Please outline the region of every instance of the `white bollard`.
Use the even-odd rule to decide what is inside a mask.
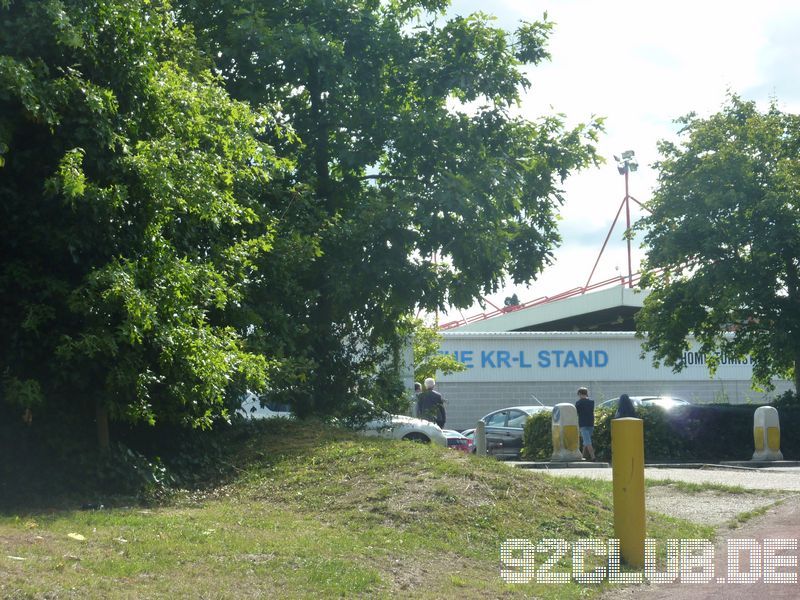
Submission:
[[[485,428],[485,421],[478,421],[476,425],[474,440],[476,451],[477,456],[486,456],[487,452],[487,446]]]
[[[579,434],[577,410],[573,404],[569,403],[556,404],[552,412],[552,429],[553,453],[550,461],[557,462],[563,462],[580,461],[582,457],[579,447]]]
[[[783,460],[783,456],[780,450],[780,431],[778,411],[774,407],[768,406],[761,406],[754,412],[754,439],[755,451],[751,460],[758,461],[776,461]]]

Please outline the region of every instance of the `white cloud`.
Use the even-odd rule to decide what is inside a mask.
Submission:
[[[728,90],[763,103],[776,96],[784,110],[800,110],[800,88],[797,67],[800,56],[800,4],[792,0],[767,0],[760,3],[712,0],[676,0],[658,3],[627,0],[556,0],[550,3],[527,0],[504,0],[482,9],[497,15],[499,25],[510,28],[518,21],[540,19],[545,10],[556,24],[549,47],[553,60],[528,71],[533,86],[525,95],[520,111],[530,119],[555,112],[566,113],[571,123],[585,122],[595,114],[606,117],[606,132],[598,148],[608,161],[604,166],[575,175],[565,183],[567,201],[561,212],[563,246],[555,252],[556,262],[530,288],[510,286],[488,299],[497,304],[515,292],[523,301],[584,285],[624,194],[623,178],[618,175],[611,155],[633,148],[642,168],[630,178],[630,193],[640,201],[647,201],[656,182],[656,173],[649,167],[657,158],[656,141],[675,136],[674,119],[693,110],[701,115],[715,112],[723,105]],[[623,214],[592,282],[627,273]],[[453,11],[463,13],[477,10],[476,1],[454,0]],[[634,272],[642,254],[634,245]],[[468,315],[482,310],[477,306],[463,312]],[[642,212],[636,207],[632,213],[634,219]]]

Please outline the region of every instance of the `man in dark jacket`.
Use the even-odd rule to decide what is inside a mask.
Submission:
[[[424,382],[426,390],[418,395],[417,404],[417,414],[418,418],[435,422],[440,427],[444,426],[446,419],[446,415],[443,398],[441,394],[433,389],[436,381],[432,378],[427,378]]]
[[[588,388],[582,387],[578,389],[578,399],[575,404],[578,416],[578,423],[583,446],[582,454],[584,459],[595,461],[595,453],[592,444],[592,436],[594,425],[594,401],[588,398]]]

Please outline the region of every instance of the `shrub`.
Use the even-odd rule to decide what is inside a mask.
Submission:
[[[793,391],[790,390],[785,392],[771,401],[770,405],[776,407],[779,411],[783,408],[800,408],[800,397]]]
[[[523,437],[523,449],[521,453],[522,458],[530,460],[546,460],[551,457],[553,450],[552,446],[551,429],[552,416],[549,411],[545,412],[543,411],[530,416],[527,420],[524,428]]]

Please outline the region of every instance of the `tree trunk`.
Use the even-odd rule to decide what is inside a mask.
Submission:
[[[98,445],[102,453],[108,452],[110,445],[109,420],[107,407],[97,400],[96,407],[96,421]]]

